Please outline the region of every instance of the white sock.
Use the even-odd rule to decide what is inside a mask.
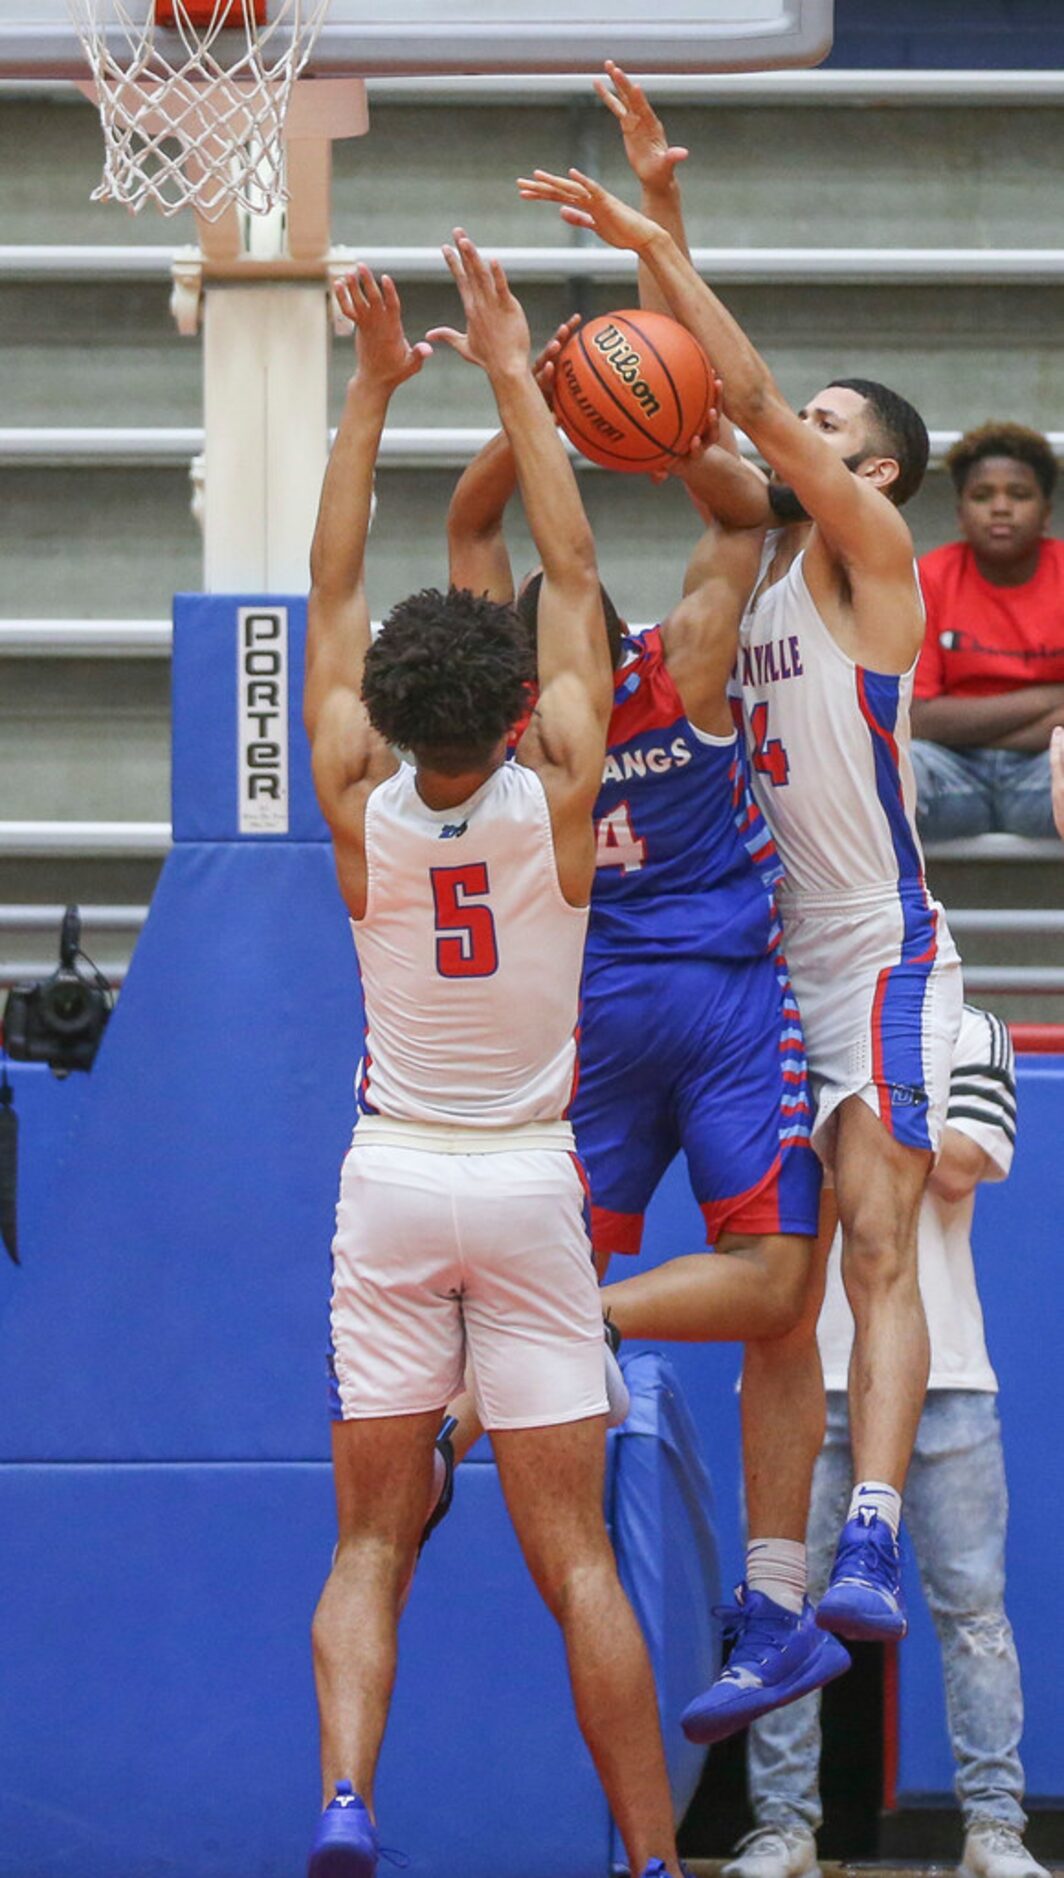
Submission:
[[[847,1517],[849,1522],[855,1520],[870,1509],[876,1513],[881,1522],[888,1526],[893,1537],[897,1539],[901,1518],[901,1497],[898,1491],[888,1484],[880,1481],[866,1480],[855,1483]]]
[[[746,1550],[746,1580],[749,1590],[761,1593],[793,1614],[799,1614],[803,1608],[807,1579],[805,1544],[782,1539],[773,1538],[749,1540]]]

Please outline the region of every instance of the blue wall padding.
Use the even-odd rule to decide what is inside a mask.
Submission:
[[[0,1630],[5,1696],[0,1725],[0,1872],[13,1878],[253,1878],[289,1878],[301,1869],[317,1801],[308,1621],[327,1567],[334,1527],[330,1473],[325,1463],[0,1466],[0,1569],[4,1591]],[[454,1510],[423,1556],[401,1632],[401,1667],[377,1793],[384,1840],[403,1849],[419,1878],[605,1877],[610,1861],[610,1819],[572,1713],[561,1637],[531,1585],[505,1511],[493,1463],[460,1471]],[[646,1627],[664,1706],[674,1710],[713,1677],[717,1655],[705,1612],[716,1569],[703,1466],[667,1363],[645,1356],[628,1367],[635,1407],[630,1427],[612,1440],[610,1490],[622,1568]],[[679,1812],[696,1782],[702,1757],[672,1734],[669,1759]],[[658,1520],[669,1519],[666,1548]]]
[[[317,1803],[316,1738],[307,1631],[334,1535],[324,1364],[331,1234],[339,1165],[349,1139],[362,1020],[354,952],[327,842],[310,800],[308,752],[298,723],[303,611],[292,602],[290,835],[236,837],[236,600],[178,601],[175,636],[175,841],[92,1075],[62,1090],[39,1071],[18,1074],[26,1155],[23,1270],[5,1272],[0,1398],[0,1661],[0,1873],[111,1878],[267,1878],[300,1870]],[[460,1477],[456,1510],[427,1551],[404,1627],[402,1676],[381,1790],[387,1837],[410,1851],[423,1878],[605,1877],[612,1850],[608,1815],[575,1730],[559,1639],[521,1568],[490,1462]],[[610,1508],[624,1529],[625,1570],[648,1626],[665,1705],[673,1712],[712,1674],[715,1640],[705,1614],[717,1581],[704,1477],[674,1385],[655,1361],[640,1363],[638,1431],[613,1444]],[[698,1770],[685,1743],[669,1742],[676,1793],[686,1798]]]
[[[4,1695],[0,1719],[0,1873],[9,1878],[292,1878],[304,1868],[309,1822],[318,1803],[308,1625],[334,1534],[327,1465],[0,1466],[0,1624]]]
[[[685,1706],[713,1680],[720,1662],[720,1631],[712,1609],[720,1600],[720,1565],[714,1521],[713,1491],[694,1422],[678,1386],[674,1366],[652,1351],[624,1358],[625,1375],[633,1398],[631,1412],[617,1439],[618,1456],[613,1503],[613,1534],[621,1575],[641,1623],[654,1662],[667,1759],[678,1816],[682,1816],[700,1780],[705,1754],[686,1741],[678,1725]]]
[[[14,1094],[14,1109],[19,1122],[17,1202],[21,1269],[15,1267],[0,1246],[0,1336],[6,1311],[24,1296],[27,1278],[50,1248],[42,1227],[49,1193],[60,1172],[88,1086],[88,1077],[76,1074],[60,1081],[44,1064],[5,1061],[3,1065]]]

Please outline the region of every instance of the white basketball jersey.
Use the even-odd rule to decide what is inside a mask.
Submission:
[[[923,887],[924,862],[914,819],[915,785],[909,753],[909,711],[915,666],[900,676],[873,673],[854,663],[840,648],[817,611],[804,577],[804,554],[799,554],[784,577],[752,600],[741,625],[738,669],[753,788],[787,871],[780,897],[835,899]],[[769,535],[761,570],[768,567],[777,538]]]
[[[574,1086],[580,978],[588,914],[566,903],[559,886],[547,800],[538,774],[512,760],[500,766],[465,804],[439,812],[426,806],[417,792],[414,768],[406,764],[370,794],[365,835],[368,886],[365,918],[352,924],[362,978],[367,1033],[358,1100],[364,1112],[407,1121],[492,1129],[559,1120],[567,1110]]]

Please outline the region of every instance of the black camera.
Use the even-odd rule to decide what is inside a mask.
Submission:
[[[59,968],[41,982],[14,984],[9,991],[3,1017],[4,1046],[11,1059],[46,1063],[60,1078],[75,1070],[90,1070],[113,1007],[113,995],[110,986],[80,948],[81,922],[78,907],[68,907],[61,926]]]

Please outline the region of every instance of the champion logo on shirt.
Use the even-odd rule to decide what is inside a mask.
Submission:
[[[461,837],[467,830],[468,826],[467,820],[456,824],[444,824],[440,831],[438,839],[455,838]]]

